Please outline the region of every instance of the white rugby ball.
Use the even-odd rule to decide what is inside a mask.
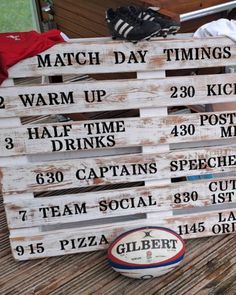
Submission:
[[[109,262],[113,269],[125,276],[133,278],[146,279],[160,276],[166,274],[178,265],[183,259],[185,251],[185,244],[182,238],[175,232],[167,228],[150,226],[151,227],[144,227],[135,229],[124,233],[115,239],[110,245],[108,249],[108,256]]]

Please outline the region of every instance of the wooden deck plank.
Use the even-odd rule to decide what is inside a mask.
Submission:
[[[99,295],[126,294],[124,295],[137,294],[143,295],[150,294],[160,295],[167,294],[187,294],[179,291],[182,286],[195,286],[198,294],[223,294],[231,295],[235,294],[235,283],[234,285],[236,267],[233,255],[236,239],[235,235],[230,235],[198,239],[191,240],[187,241],[187,250],[185,258],[183,262],[177,270],[165,276],[146,281],[135,280],[120,276],[109,267],[106,257],[106,252],[103,251],[62,256],[30,261],[16,262],[11,255],[5,216],[2,202],[0,202],[0,215],[1,219],[0,242],[0,281],[1,295],[18,294],[25,295],[32,294],[45,295],[50,294],[59,295],[63,294],[70,295],[98,294]],[[202,276],[200,282],[196,282],[196,278],[199,274],[203,275],[205,273],[205,281]],[[221,254],[221,262],[217,263],[218,258]]]

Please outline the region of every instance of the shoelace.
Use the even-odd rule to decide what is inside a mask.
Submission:
[[[143,21],[144,12],[145,11],[134,6],[129,6],[129,10],[132,12],[135,17],[141,19]]]
[[[142,25],[143,21],[144,20],[137,17],[139,16],[135,14],[130,10],[126,12],[119,12],[119,13],[125,20],[126,21],[132,25]]]
[[[166,15],[159,13],[161,12],[155,11],[154,11],[150,9],[149,12],[151,15],[159,17],[165,19],[172,20],[172,18]]]

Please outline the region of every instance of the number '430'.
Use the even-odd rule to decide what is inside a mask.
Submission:
[[[171,134],[175,137],[179,136],[194,135],[195,131],[195,126],[192,124],[186,125],[182,124],[184,125],[175,125],[171,132]]]

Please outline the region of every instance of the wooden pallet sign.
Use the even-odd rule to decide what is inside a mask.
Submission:
[[[236,177],[234,173],[236,165],[236,110],[215,112],[185,113],[178,114],[172,110],[194,105],[236,101],[236,73],[215,73],[211,68],[232,66],[236,64],[236,44],[225,37],[195,39],[183,34],[169,39],[156,39],[135,44],[129,42],[109,40],[105,38],[74,40],[66,44],[59,44],[39,55],[20,62],[9,70],[9,79],[0,89],[0,184],[9,228],[12,252],[15,259],[22,260],[106,249],[111,241],[124,231],[144,225],[170,227],[186,239],[232,233],[236,232]],[[110,79],[108,74],[104,80],[23,85],[14,82],[14,78],[23,78],[59,75],[101,74],[102,73],[121,73],[119,79]],[[208,74],[184,76],[182,69],[194,69],[207,68]],[[57,115],[77,113],[80,120],[59,122]],[[137,79],[123,79],[123,72],[137,72]],[[195,175],[209,176],[208,178],[190,182],[186,177]],[[168,76],[166,71],[179,69],[179,76]],[[31,123],[21,124],[26,116],[31,116]],[[47,122],[39,122],[37,118],[46,118]]]

